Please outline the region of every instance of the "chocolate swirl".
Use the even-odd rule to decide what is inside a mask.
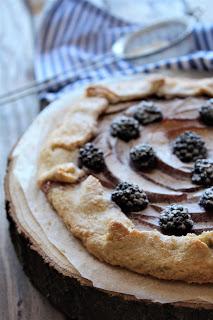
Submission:
[[[123,114],[131,115],[137,103],[124,103],[111,106],[106,114],[100,118],[98,134],[95,140],[96,145],[104,151],[108,172],[103,173],[98,176],[104,185],[110,188],[114,187],[118,181],[126,181],[137,184],[146,192],[150,200],[150,204],[148,208],[141,212],[131,214],[130,218],[133,220],[137,228],[144,230],[159,229],[158,222],[159,212],[167,205],[173,203],[181,203],[188,208],[191,215],[195,223],[193,231],[198,234],[204,231],[213,230],[213,215],[206,213],[198,204],[199,197],[203,190],[202,188],[191,183],[190,173],[193,163],[187,164],[180,161],[172,152],[171,144],[175,137],[187,130],[191,130],[201,135],[206,143],[209,158],[213,158],[213,128],[208,127],[201,123],[198,118],[198,110],[207,98],[194,98],[190,97],[185,99],[161,100],[155,100],[156,105],[160,107],[163,113],[164,117],[163,121],[151,124],[147,126],[141,127],[140,137],[127,143],[115,138],[111,137],[109,127],[113,118]],[[130,163],[129,152],[132,147],[142,143],[146,143],[151,145],[156,153],[158,161],[157,167],[153,170],[144,172],[136,170]]]

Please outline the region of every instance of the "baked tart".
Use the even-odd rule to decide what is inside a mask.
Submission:
[[[189,79],[157,75],[151,75],[129,79],[122,79],[111,84],[92,85],[85,89],[84,94],[69,103],[68,108],[55,120],[56,124],[54,129],[48,130],[40,147],[35,174],[37,191],[53,209],[61,223],[65,225],[70,234],[79,239],[89,254],[108,265],[131,271],[135,274],[176,283],[180,282],[206,286],[213,284],[213,114],[213,82],[212,78],[198,79]],[[194,319],[195,314],[198,319],[213,317],[212,304],[204,302],[195,302],[164,304],[138,299],[128,295],[107,291],[95,290],[90,281],[83,279],[75,268],[71,274],[54,262],[58,253],[51,257],[37,247],[43,238],[34,242],[30,232],[24,232],[12,199],[14,195],[11,176],[16,156],[13,151],[10,161],[6,182],[7,211],[10,222],[12,238],[26,270],[34,284],[58,307],[69,316],[70,309],[77,319],[98,319],[104,315],[106,319],[135,319],[136,315],[145,319]],[[92,308],[89,307],[92,301],[96,301]]]
[[[89,87],[82,98],[65,114],[60,125],[48,135],[41,151],[38,167],[38,185],[44,192],[49,202],[74,236],[81,240],[88,251],[100,260],[115,266],[120,266],[144,275],[149,275],[162,279],[201,283],[213,283],[213,119],[213,100],[209,99],[213,94],[213,79],[188,80],[158,76],[149,76],[145,79],[134,81],[125,81],[115,85]]]

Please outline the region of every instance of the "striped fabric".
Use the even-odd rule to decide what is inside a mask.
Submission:
[[[115,17],[84,0],[57,0],[54,4],[47,15],[38,34],[36,60],[35,70],[37,80],[41,81],[57,75],[52,86],[44,93],[45,97],[51,100],[62,94],[63,92],[95,80],[99,80],[113,76],[125,75],[129,75],[141,72],[149,72],[158,69],[166,68],[169,69],[182,69],[213,70],[213,26],[209,25],[205,26],[196,26],[193,32],[193,47],[196,49],[188,55],[159,61],[154,63],[144,64],[134,64],[130,61],[124,60],[115,61],[111,48],[116,39],[129,32],[141,28],[141,25],[131,24]],[[97,68],[85,68],[85,65],[98,61],[100,66]],[[80,76],[75,74],[78,70],[84,68],[84,72]],[[74,76],[75,82],[69,83],[70,76]]]

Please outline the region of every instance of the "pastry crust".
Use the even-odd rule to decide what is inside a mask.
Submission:
[[[102,186],[98,179],[92,176],[84,177],[86,173],[77,167],[77,160],[78,148],[95,135],[97,118],[106,110],[110,103],[114,103],[147,97],[154,94],[162,97],[169,98],[179,96],[184,97],[201,95],[206,94],[213,98],[213,79],[204,79],[198,80],[166,77],[157,75],[152,75],[141,79],[116,83],[108,86],[92,86],[87,89],[87,97],[81,99],[79,104],[71,105],[64,122],[49,135],[42,149],[38,165],[38,183],[40,188],[48,181],[56,181],[58,184],[52,184],[46,191],[47,199],[72,233],[82,241],[87,250],[99,259],[112,265],[124,267],[130,270],[143,274],[151,275],[161,279],[180,280],[199,283],[213,283],[213,232],[204,232],[198,236],[194,234],[180,237],[163,235],[158,230],[146,231],[139,231],[135,229],[133,224],[110,199],[109,191]],[[69,183],[64,186],[63,182]]]

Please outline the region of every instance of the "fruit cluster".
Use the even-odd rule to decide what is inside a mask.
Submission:
[[[209,187],[204,192],[200,198],[199,203],[206,211],[213,210],[213,160],[207,158],[208,152],[202,137],[196,133],[191,131],[187,131],[176,137],[172,145],[173,153],[183,162],[194,162],[194,166],[192,172],[192,183]],[[151,102],[143,101],[137,107],[131,116],[122,116],[116,119],[111,123],[110,132],[112,136],[127,142],[140,136],[140,125],[146,125],[163,119],[162,111],[156,105]],[[173,204],[166,207],[161,213],[159,217],[159,226],[162,232],[169,235],[174,235],[178,236],[185,235],[191,231],[193,227],[193,221],[186,207],[177,204]],[[126,182],[120,182],[111,194],[111,198],[121,209],[126,214],[143,210],[148,206],[149,202],[148,198],[145,192],[137,185]],[[131,164],[138,170],[149,170],[153,168],[157,165],[157,156],[151,145],[145,144],[140,144],[131,148],[129,155]],[[87,143],[79,150],[79,159],[81,165],[95,172],[100,172],[106,169],[103,152],[92,143]],[[200,120],[207,125],[213,125],[213,99],[211,99],[199,109]]]

